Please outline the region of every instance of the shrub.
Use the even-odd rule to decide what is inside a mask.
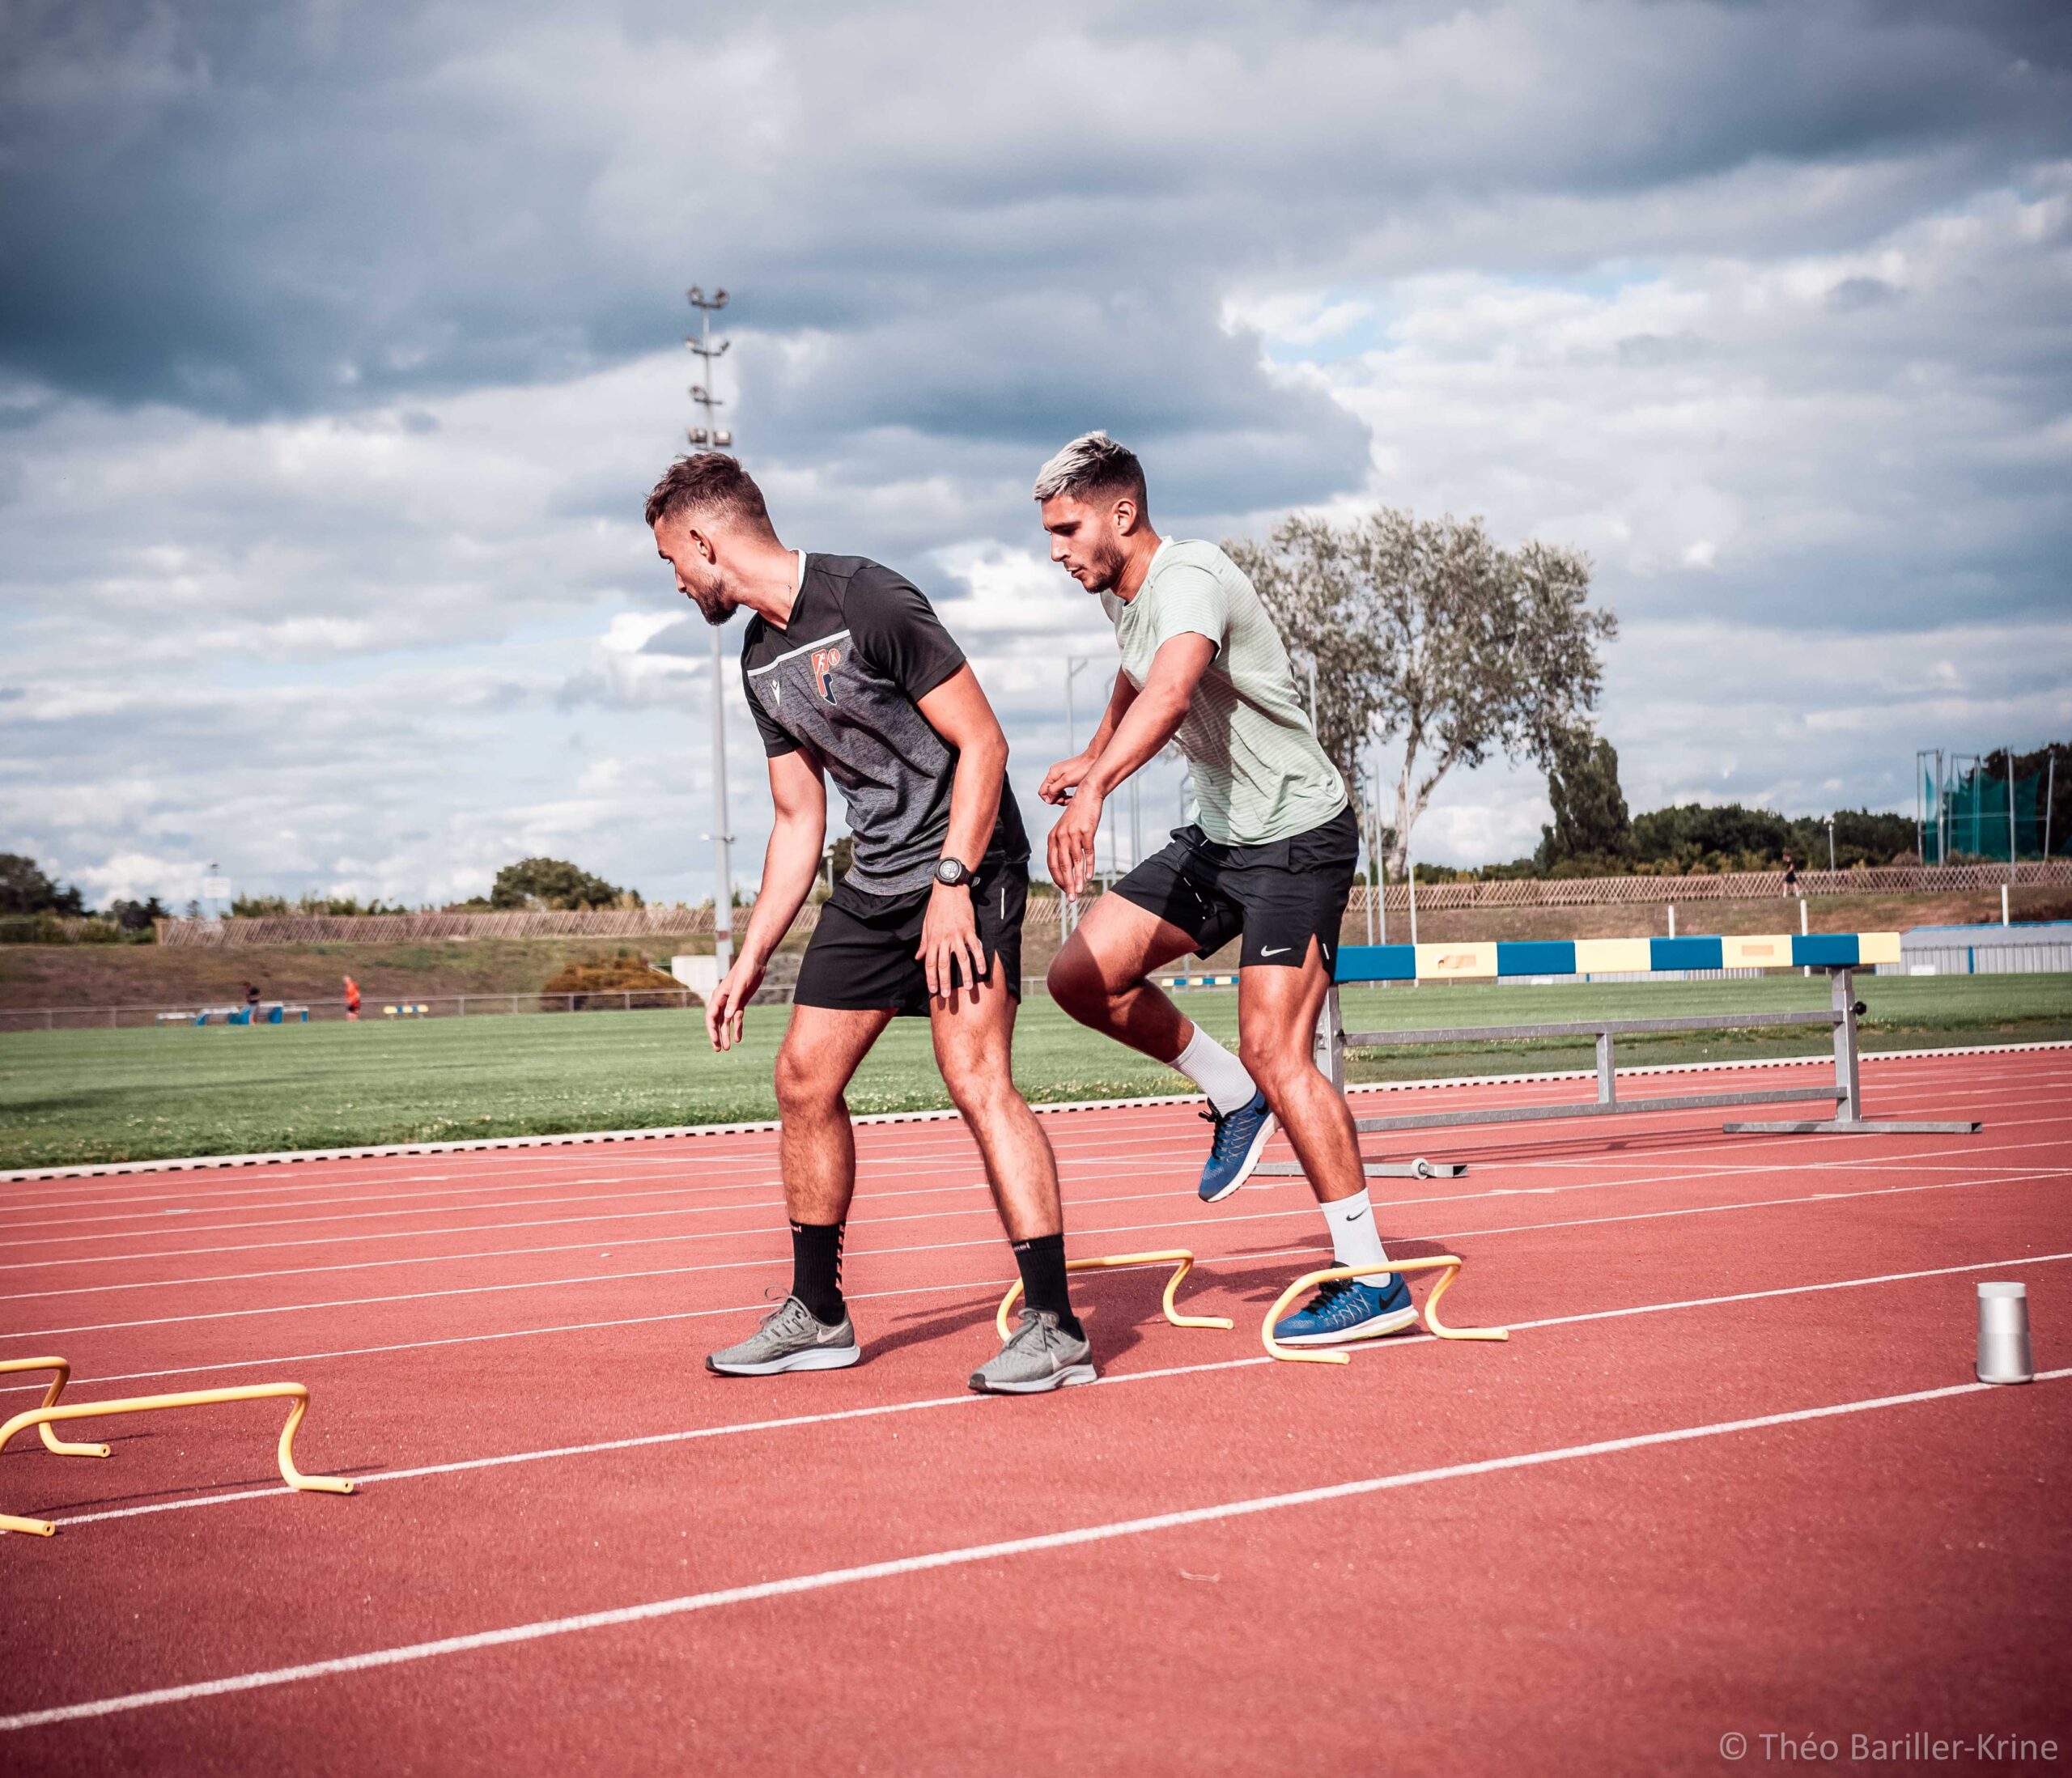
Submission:
[[[622,948],[612,956],[599,955],[570,961],[556,971],[542,987],[542,1011],[580,1010],[592,1004],[623,1007],[629,990],[638,997],[640,994],[667,995],[669,998],[648,1000],[650,1005],[677,1004],[684,990],[674,978],[653,967],[643,955]]]

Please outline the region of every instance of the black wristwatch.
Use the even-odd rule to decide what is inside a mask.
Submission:
[[[973,875],[971,869],[953,857],[945,855],[940,861],[934,873],[936,881],[946,886],[957,887],[968,885]]]

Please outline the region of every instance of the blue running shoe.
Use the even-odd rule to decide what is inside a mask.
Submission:
[[[1250,1104],[1229,1114],[1218,1113],[1212,1105],[1202,1115],[1212,1124],[1214,1131],[1210,1154],[1199,1179],[1199,1196],[1204,1203],[1218,1203],[1240,1188],[1255,1169],[1277,1125],[1263,1092],[1255,1093]]]
[[[1372,1278],[1331,1280],[1321,1285],[1308,1305],[1277,1323],[1273,1332],[1276,1341],[1295,1346],[1332,1345],[1387,1335],[1416,1325],[1419,1318],[1406,1282],[1400,1274],[1376,1275]]]

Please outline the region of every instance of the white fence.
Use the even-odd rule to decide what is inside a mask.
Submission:
[[[2041,973],[2072,973],[2072,940],[2044,944],[2003,943],[1989,941],[1975,944],[1904,948],[1901,964],[1879,965],[1879,974],[1993,974]]]
[[[483,913],[434,912],[374,916],[290,915],[210,920],[168,919],[158,923],[159,940],[167,945],[217,947],[314,943],[391,944],[448,939],[578,937],[599,940],[691,937],[711,934],[714,910],[709,905],[584,911],[516,910]],[[1552,880],[1523,879],[1419,884],[1416,893],[1420,910],[1616,905],[1657,906],[1669,903],[1785,898],[1784,877],[1781,872]],[[2072,885],[2072,859],[2055,859],[2010,866],[1888,867],[1834,872],[1806,870],[1798,875],[1798,892],[1808,897],[1873,893],[1919,893],[1998,889],[2011,880],[2020,886]],[[1060,899],[1047,891],[1030,899],[1025,925],[1034,931],[1056,930],[1060,921]],[[1379,902],[1391,914],[1408,914],[1410,893],[1407,884],[1391,884]],[[1372,889],[1364,881],[1354,888],[1347,919],[1364,922]],[[817,924],[819,903],[803,908],[792,931],[807,932]],[[735,910],[735,931],[745,926],[746,906]]]

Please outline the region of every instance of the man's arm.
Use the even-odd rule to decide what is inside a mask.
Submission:
[[[727,1050],[740,1040],[745,1008],[761,983],[769,960],[809,895],[818,872],[826,831],[826,791],[821,766],[810,750],[799,748],[770,757],[767,762],[775,819],[766,852],[762,883],[738,954],[725,979],[719,984],[706,1009],[708,1037],[715,1050]]]
[[[944,855],[975,869],[991,842],[1002,799],[1008,746],[999,722],[970,668],[966,664],[918,700],[917,708],[938,735],[957,752]],[[932,889],[917,957],[923,961],[931,996],[947,997],[952,990],[951,961],[962,957],[966,985],[974,984],[985,967],[969,883],[953,888],[937,881]]]
[[[1107,707],[1085,748],[1072,758],[1054,764],[1047,773],[1038,789],[1039,799],[1049,804],[1063,804],[1083,780],[1101,754],[1137,694],[1126,673],[1118,669]]]
[[[1186,630],[1172,637],[1158,647],[1142,689],[1132,700],[1114,699],[1102,723],[1106,736],[1099,746],[1089,745],[1095,758],[1081,777],[1067,810],[1051,830],[1047,852],[1052,879],[1072,895],[1081,893],[1093,870],[1093,847],[1106,796],[1152,757],[1173,736],[1186,716],[1196,687],[1217,651],[1215,642],[1206,634]]]

